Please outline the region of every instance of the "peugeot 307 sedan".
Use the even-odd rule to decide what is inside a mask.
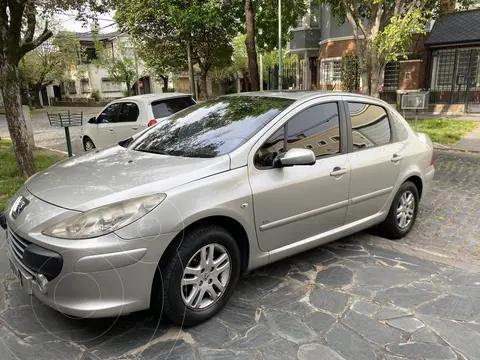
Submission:
[[[433,147],[427,135],[413,131],[399,113],[383,101],[361,95],[332,92],[240,93],[205,101],[175,114],[137,135],[108,148],[65,160],[31,177],[11,200],[4,216],[12,268],[26,291],[63,313],[79,317],[109,317],[149,308],[159,308],[175,323],[192,326],[210,318],[220,311],[232,294],[240,275],[253,269],[376,225],[385,237],[396,239],[405,236],[414,226],[420,200],[430,188],[434,176]]]

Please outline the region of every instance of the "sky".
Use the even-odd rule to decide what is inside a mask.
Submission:
[[[89,24],[86,25],[81,22],[75,20],[75,14],[71,13],[66,13],[57,16],[59,27],[63,30],[71,31],[76,32],[87,32],[91,30]],[[101,33],[106,33],[111,32],[117,30],[116,26],[113,20],[113,13],[106,13],[108,14],[103,14],[98,17],[99,28]]]

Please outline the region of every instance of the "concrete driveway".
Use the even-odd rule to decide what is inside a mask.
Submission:
[[[480,155],[442,152],[436,156],[437,172],[433,191],[423,199],[417,224],[409,236],[399,242],[390,242],[364,232],[271,265],[243,278],[229,304],[217,317],[195,328],[182,329],[142,312],[114,319],[79,320],[66,317],[22,293],[9,268],[4,234],[0,233],[0,278],[3,284],[0,288],[0,359],[285,359],[459,359],[480,359],[480,277],[477,257],[479,244],[479,210]],[[406,255],[405,250],[418,256]]]

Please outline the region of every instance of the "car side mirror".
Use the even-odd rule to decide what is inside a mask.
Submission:
[[[314,165],[316,162],[316,157],[312,150],[304,148],[293,148],[284,153],[281,154],[276,157],[273,162],[273,167],[275,168],[296,166],[305,165]]]
[[[96,124],[97,122],[97,118],[95,117],[93,117],[89,119],[88,122],[88,123],[92,124]]]

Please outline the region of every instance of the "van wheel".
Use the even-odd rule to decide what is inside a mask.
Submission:
[[[225,305],[233,293],[240,274],[241,261],[239,248],[233,236],[225,228],[214,225],[210,225],[193,229],[186,232],[175,254],[165,260],[165,264],[161,264],[161,273],[164,292],[155,298],[158,304],[163,300],[163,312],[170,320],[179,325],[194,326],[216,315]]]
[[[391,239],[399,239],[407,235],[414,225],[418,213],[419,195],[416,187],[412,182],[408,181],[401,185],[393,201],[387,217],[379,226],[379,235]]]
[[[85,137],[83,141],[84,149],[86,151],[90,151],[96,148],[93,142],[90,138],[86,137]]]

